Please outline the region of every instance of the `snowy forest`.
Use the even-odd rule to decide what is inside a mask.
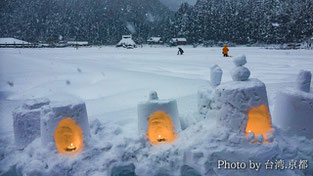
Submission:
[[[165,41],[170,39],[170,37],[186,37],[189,44],[202,44],[215,43],[221,41],[225,41],[240,44],[253,44],[257,43],[270,44],[279,44],[293,42],[303,42],[307,37],[311,37],[313,32],[313,0],[307,0],[198,0],[194,6],[184,2],[177,11],[172,11],[158,0],[0,0],[0,37],[14,37],[32,42],[45,41],[70,40],[87,41],[91,44],[97,45],[104,44],[106,45],[115,44],[119,41],[122,35],[129,34],[133,34],[135,40],[139,43],[145,43],[147,39],[152,36],[158,36],[163,37]]]

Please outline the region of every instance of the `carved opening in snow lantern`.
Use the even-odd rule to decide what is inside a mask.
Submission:
[[[175,140],[176,139],[176,135],[172,121],[169,115],[162,111],[157,111],[150,116],[148,120],[148,127],[147,136],[151,143],[154,144],[171,142]]]
[[[57,148],[60,153],[73,153],[77,152],[81,149],[83,148],[83,133],[81,129],[76,123],[76,122],[69,118],[65,118],[59,122],[57,128],[54,133],[54,137]]]
[[[268,134],[271,130],[272,126],[271,125],[271,119],[270,114],[267,107],[265,105],[261,105],[261,106],[253,108],[248,111],[248,119],[246,127],[246,135],[247,137],[250,132],[253,132],[255,136],[262,134],[264,138],[265,139],[264,142],[268,142],[267,140]]]

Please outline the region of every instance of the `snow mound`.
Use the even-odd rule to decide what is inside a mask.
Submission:
[[[264,165],[268,160],[274,162],[281,159],[285,160],[287,163],[292,160],[307,160],[312,161],[313,157],[312,148],[313,140],[308,140],[302,137],[287,135],[278,131],[275,135],[273,142],[260,144],[248,142],[245,137],[241,137],[220,126],[211,125],[217,119],[205,119],[179,133],[180,136],[175,143],[156,146],[148,145],[139,136],[125,137],[115,131],[122,130],[117,125],[101,123],[99,120],[92,121],[90,125],[91,129],[91,145],[78,155],[69,157],[61,155],[54,151],[44,147],[42,148],[39,140],[34,141],[22,151],[16,151],[10,147],[1,151],[6,153],[0,162],[0,171],[3,173],[12,173],[16,175],[23,173],[27,175],[68,175],[72,176],[77,175],[115,175],[122,174],[121,171],[125,173],[135,174],[139,176],[152,175],[185,175],[184,171],[197,175],[210,175],[214,176],[221,175],[277,175],[281,176],[304,175],[313,174],[313,169],[310,164],[308,169],[301,170],[297,169],[293,170],[287,169],[267,170]],[[216,167],[219,160],[236,161],[252,161],[264,163],[258,171],[250,169],[235,170]],[[2,144],[7,141],[1,140]]]

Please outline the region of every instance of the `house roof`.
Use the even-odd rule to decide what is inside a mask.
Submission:
[[[171,40],[176,42],[180,41],[181,42],[187,42],[186,38],[172,38]]]
[[[136,45],[136,43],[130,38],[123,38],[118,42],[117,46],[126,45]]]
[[[151,37],[146,41],[151,42],[160,42],[161,38],[162,37]]]
[[[21,40],[14,38],[0,38],[0,44],[31,44],[31,43]]]

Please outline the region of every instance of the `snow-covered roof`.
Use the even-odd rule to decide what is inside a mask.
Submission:
[[[162,37],[151,37],[146,41],[151,42],[160,42],[161,38]]]
[[[187,42],[186,38],[173,38],[170,40],[172,40],[176,42]]]
[[[136,45],[136,44],[132,39],[130,34],[130,39],[127,35],[127,37],[124,37],[124,34],[122,38],[118,43],[117,46],[127,45],[125,46],[132,45]]]
[[[88,45],[88,41],[68,41],[67,43],[69,44],[80,45]]]
[[[31,44],[31,43],[21,40],[14,38],[0,38],[0,44]]]

